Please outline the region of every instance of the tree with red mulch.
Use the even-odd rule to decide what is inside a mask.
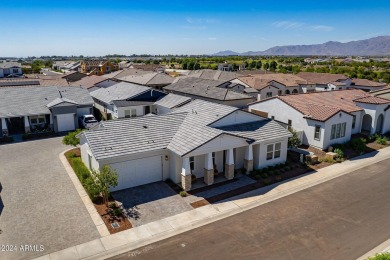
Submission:
[[[114,168],[113,170],[110,166],[106,165],[102,167],[100,171],[95,171],[94,169],[91,173],[93,177],[94,181],[95,182],[91,184],[95,190],[99,192],[101,195],[105,204],[107,204],[109,196],[110,196],[110,188],[112,187],[116,187],[118,184],[118,174]]]

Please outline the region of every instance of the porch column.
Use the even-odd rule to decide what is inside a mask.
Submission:
[[[249,174],[252,170],[253,172],[253,149],[252,144],[250,144],[246,147],[245,154],[244,163],[244,167],[246,170],[246,174]]]
[[[4,136],[8,136],[8,132],[9,134],[6,122],[6,118],[1,118],[2,131],[2,135]]]
[[[205,160],[204,177],[204,182],[208,185],[209,185],[213,184],[214,180],[214,170],[212,157],[212,153],[207,153],[209,154],[205,154]]]
[[[189,157],[186,157],[182,159],[182,173],[181,171],[182,179],[182,186],[183,190],[188,191],[191,189],[191,173]]]
[[[30,133],[31,131],[29,121],[28,116],[24,116],[24,123],[25,133]]]
[[[226,150],[226,154],[225,171],[225,177],[230,180],[234,178],[234,163],[233,148],[231,149]]]
[[[51,113],[49,116],[49,127],[52,131],[54,129],[53,126],[53,116]]]

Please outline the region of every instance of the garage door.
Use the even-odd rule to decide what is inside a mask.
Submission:
[[[58,132],[71,131],[75,130],[75,123],[74,114],[59,114],[61,115],[57,115],[57,118]]]
[[[163,180],[162,171],[162,156],[155,156],[146,158],[128,161],[119,163],[111,164],[111,167],[117,170],[118,174],[118,186],[110,190],[114,191],[133,187],[146,184]]]

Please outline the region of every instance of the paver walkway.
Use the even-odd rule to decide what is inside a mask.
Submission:
[[[321,169],[314,173],[292,180],[262,188],[233,198],[225,202],[209,205],[189,211],[170,217],[115,234],[111,235],[57,252],[45,256],[40,259],[104,259],[108,257],[117,255],[164,239],[207,224],[217,221],[275,200],[344,175],[372,164],[377,163],[390,157],[390,147],[373,153],[367,154],[341,164],[334,165]]]

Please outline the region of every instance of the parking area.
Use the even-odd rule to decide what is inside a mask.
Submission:
[[[0,228],[2,232],[0,236],[0,245],[37,245],[39,250],[42,245],[44,251],[36,250],[32,252],[21,252],[20,248],[15,252],[1,252],[1,259],[29,259],[53,252],[95,239],[100,237],[96,228],[67,173],[59,159],[59,153],[68,148],[61,144],[61,137],[36,141],[24,142],[5,145],[0,145],[0,180],[2,188],[1,197],[3,208],[0,217]]]
[[[140,186],[119,191],[112,193],[113,198],[122,204],[127,213],[128,218],[133,226],[138,226],[174,215],[193,209],[190,205],[167,185],[163,182],[156,182],[149,184]]]

